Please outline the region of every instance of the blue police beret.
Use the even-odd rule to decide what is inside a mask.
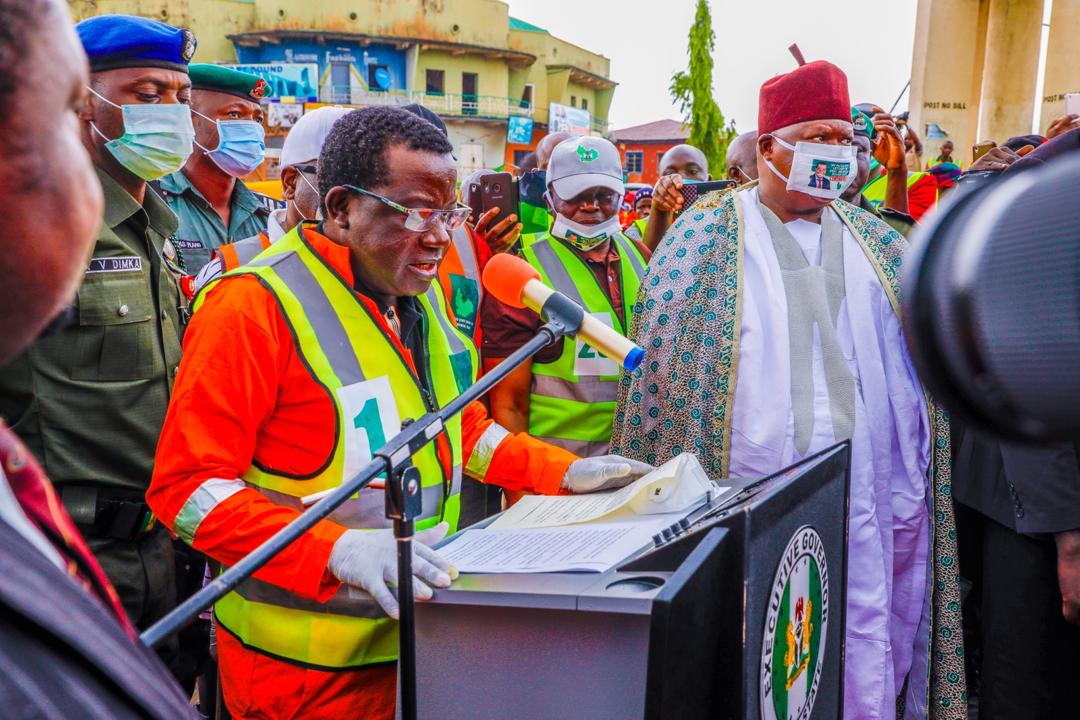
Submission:
[[[131,67],[157,67],[185,72],[196,48],[196,38],[189,30],[177,28],[151,19],[126,15],[99,15],[80,22],[75,27],[89,60],[91,72]]]

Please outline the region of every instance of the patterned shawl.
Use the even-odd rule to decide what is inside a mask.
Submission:
[[[707,194],[684,213],[664,237],[648,265],[634,311],[630,336],[648,352],[641,368],[622,377],[610,451],[657,465],[683,452],[694,452],[713,478],[727,477],[730,457],[731,420],[738,364],[743,250],[742,210],[732,191]],[[932,451],[930,474],[934,581],[931,611],[929,705],[931,718],[967,718],[955,525],[951,495],[951,454],[948,416],[942,408],[929,399]],[[899,273],[907,243],[903,237],[879,219],[839,199],[831,204],[860,244],[877,273],[895,311],[899,314]]]

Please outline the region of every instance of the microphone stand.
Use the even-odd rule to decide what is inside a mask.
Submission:
[[[399,669],[401,680],[403,720],[416,720],[415,637],[414,602],[412,591],[411,550],[414,520],[421,512],[420,472],[411,463],[411,457],[443,431],[446,421],[458,414],[541,349],[579,331],[584,314],[583,309],[559,293],[554,293],[541,309],[542,325],[536,336],[504,360],[444,407],[403,425],[402,431],[375,453],[370,463],[358,473],[308,509],[141,634],[140,639],[149,647],[153,647],[188,624],[202,612],[250,577],[281,551],[381,474],[386,473],[386,516],[393,521],[395,537],[398,542],[398,598],[400,606]]]

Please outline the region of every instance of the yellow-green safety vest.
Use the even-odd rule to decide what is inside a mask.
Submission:
[[[252,465],[242,478],[276,502],[298,508],[302,497],[339,486],[347,475],[351,477],[369,462],[372,454],[399,431],[401,420],[418,418],[429,411],[421,385],[395,346],[389,341],[353,289],[295,229],[247,264],[224,275],[206,288],[234,277],[254,274],[275,297],[292,332],[297,349],[316,382],[324,388],[334,401],[337,432],[334,448],[324,467],[309,477],[288,476]],[[216,619],[248,648],[308,667],[336,670],[396,661],[398,623],[388,618],[370,597],[344,586],[326,604],[300,598],[283,588],[251,578],[215,604]],[[442,291],[434,284],[419,300],[423,308],[422,328],[428,343],[429,374],[438,406],[445,405],[476,380],[477,354],[470,340],[450,323]],[[456,530],[462,467],[461,416],[445,422],[452,458],[452,469],[441,464],[433,441],[412,458],[421,475],[423,516],[415,524],[423,529],[445,519]],[[338,508],[330,519],[352,528],[386,528],[383,491],[367,488]]]
[[[618,386],[622,371],[617,361],[607,360],[587,344],[568,338],[563,340],[562,351],[557,360],[549,363],[533,362],[530,394],[529,433],[544,440],[582,456],[605,455],[610,440]],[[522,248],[522,257],[541,273],[542,281],[567,296],[591,314],[603,314],[616,331],[625,335],[627,331],[591,270],[565,243],[549,234],[528,237]],[[628,239],[620,233],[613,238],[620,257],[620,276],[624,317],[629,325],[646,263],[643,257]],[[604,374],[578,374],[576,368],[588,365],[590,373],[599,367],[605,361],[610,371]]]

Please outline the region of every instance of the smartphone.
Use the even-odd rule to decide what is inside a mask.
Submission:
[[[675,215],[678,215],[690,207],[700,196],[710,192],[721,190],[729,190],[737,187],[737,182],[729,179],[721,180],[691,183],[686,181],[679,190],[684,199],[682,210],[676,211]]]
[[[475,225],[483,211],[482,207],[481,192],[481,187],[479,182],[472,182],[467,190],[471,212],[468,221],[470,225]]]
[[[495,207],[499,208],[499,212],[495,217],[492,223],[497,223],[512,214],[517,214],[519,199],[518,186],[512,175],[506,172],[500,172],[483,175],[479,178],[480,184],[480,206],[481,214]]]
[[[1065,114],[1076,114],[1080,115],[1080,93],[1065,93]]]
[[[985,155],[996,146],[996,141],[988,140],[979,143],[973,146],[973,162],[977,161]]]

